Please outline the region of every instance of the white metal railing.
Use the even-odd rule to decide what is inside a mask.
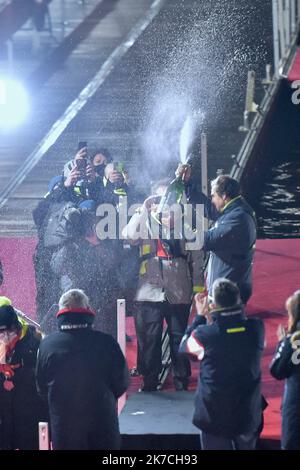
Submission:
[[[298,33],[300,25],[300,0],[272,0],[273,18],[273,32],[274,54],[274,72],[275,78],[279,78],[284,67],[288,59]]]
[[[117,340],[124,355],[126,358],[126,303],[125,299],[118,299],[117,302]],[[126,391],[118,400],[118,414],[120,414],[126,403]]]
[[[285,69],[289,62],[293,48],[295,47],[300,28],[300,0],[272,0],[273,22],[274,61],[274,71],[273,78],[271,72],[272,68],[270,64],[266,64],[266,76],[262,83],[267,93],[270,95],[276,81],[285,73]],[[246,98],[243,123],[238,129],[243,132],[248,132],[252,129],[254,121],[250,117],[262,111],[262,107],[257,105],[254,100],[256,75],[254,70],[248,70]]]

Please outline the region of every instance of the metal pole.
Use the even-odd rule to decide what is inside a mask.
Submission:
[[[207,134],[202,132],[201,137],[201,189],[203,193],[207,196],[208,194],[208,181],[207,160]],[[204,221],[204,230],[208,230],[208,221],[206,218]]]
[[[290,0],[291,16],[291,29],[292,35],[294,35],[296,31],[296,1],[294,0]]]
[[[285,8],[284,13],[285,25],[285,29],[286,45],[287,49],[289,49],[291,45],[291,24],[290,5],[290,0],[285,0]]]
[[[201,186],[202,192],[206,195],[208,195],[208,186],[207,165],[207,137],[206,133],[202,133],[201,136]]]
[[[299,23],[300,19],[300,0],[297,0],[297,24]]]
[[[125,299],[118,299],[117,302],[117,340],[119,344],[124,355],[126,354],[126,303]]]
[[[126,303],[125,299],[118,299],[117,302],[117,340],[125,357],[126,355]],[[118,400],[118,414],[120,414],[125,405],[126,401],[126,392]]]
[[[273,0],[272,4],[273,12],[273,35],[274,55],[274,74],[276,78],[279,78],[279,45],[278,24],[278,0]]]
[[[245,110],[249,113],[253,112],[254,110],[254,98],[255,84],[255,80],[256,76],[255,71],[251,70],[249,72],[248,70],[247,82],[246,101],[245,106]]]
[[[266,64],[266,82],[270,84],[272,80],[271,74],[272,68],[271,64]]]
[[[61,22],[60,20],[61,28],[61,34],[62,40],[65,36],[65,26],[67,25],[66,16],[66,11],[65,0],[61,0],[60,4],[60,8]]]
[[[280,54],[281,52],[280,62],[284,59],[285,55],[286,47],[285,39],[284,24],[284,15],[283,4],[283,0],[278,0],[278,23],[279,27],[280,45]]]

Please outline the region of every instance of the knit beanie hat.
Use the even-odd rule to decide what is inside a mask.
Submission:
[[[59,328],[63,325],[75,325],[86,324],[90,325],[94,322],[95,316],[95,312],[89,309],[79,308],[65,308],[58,311],[56,315],[57,319]]]
[[[11,303],[11,300],[4,296],[0,296],[0,332],[1,330],[10,329],[14,324],[15,326],[18,322],[18,318],[16,313]]]

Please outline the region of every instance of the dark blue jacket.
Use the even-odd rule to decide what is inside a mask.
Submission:
[[[117,400],[124,392],[128,385],[128,373],[125,359],[117,342],[111,337],[101,332],[83,328],[60,331],[49,335],[41,341],[37,362],[36,376],[39,393],[48,398],[53,449],[76,450],[118,449],[120,445],[120,438],[117,411]],[[69,315],[75,315],[72,311]]]
[[[262,411],[260,386],[261,380],[261,374],[260,363],[264,345],[264,327],[262,322],[258,319],[251,318],[247,319],[244,315],[242,310],[239,306],[234,309],[227,309],[212,314],[214,320],[212,324],[206,324],[206,318],[197,315],[192,325],[188,328],[180,346],[180,352],[195,355],[201,360],[201,366],[196,395],[193,423],[201,430],[211,434],[227,438],[233,438],[246,433],[256,433],[261,423]]]
[[[207,284],[209,293],[211,296],[213,282],[218,278],[223,277],[235,282],[239,287],[243,303],[246,303],[252,294],[252,268],[254,251],[254,247],[256,239],[256,223],[254,213],[252,209],[240,195],[226,206],[224,211],[219,216],[214,226],[204,234],[204,249],[211,252],[208,267]]]
[[[281,444],[283,449],[288,450],[300,450],[300,444],[300,363],[300,321],[297,326],[297,330],[293,335],[289,335],[282,341],[278,345],[274,357],[270,366],[270,371],[273,377],[279,380],[286,379],[285,388],[282,406],[282,433]]]

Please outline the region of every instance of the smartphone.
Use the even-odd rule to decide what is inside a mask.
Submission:
[[[87,146],[87,142],[85,141],[80,141],[78,144],[78,151],[82,149],[82,148],[86,148]]]
[[[113,162],[114,170],[122,174],[123,174],[124,170],[125,172],[125,167],[123,162]]]
[[[82,159],[77,159],[76,161],[76,165],[79,171],[85,172],[87,164],[87,160],[84,158]]]

